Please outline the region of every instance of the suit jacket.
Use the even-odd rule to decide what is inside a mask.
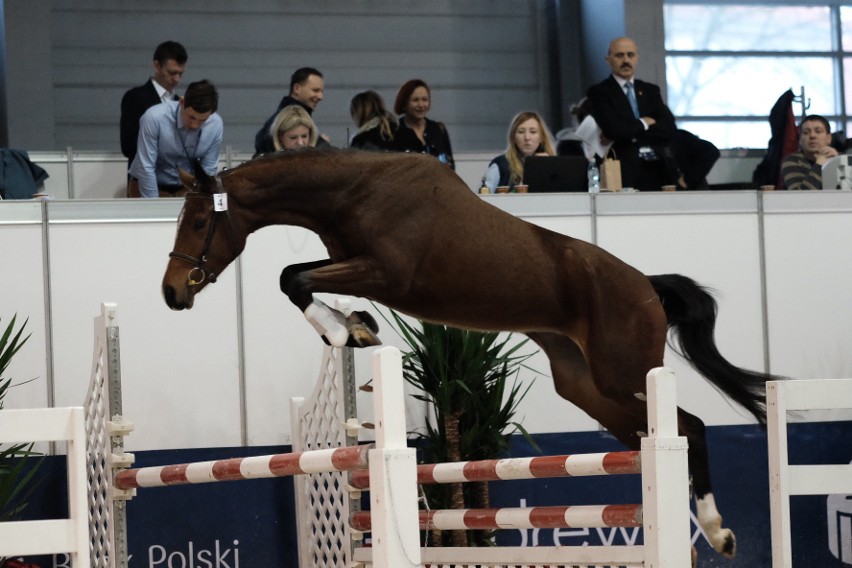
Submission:
[[[137,152],[137,140],[139,132],[139,120],[148,108],[162,102],[153,84],[153,80],[149,79],[145,84],[128,90],[123,96],[121,103],[120,138],[122,154],[128,158],[128,163],[131,163]],[[175,95],[175,100],[179,99]]]
[[[660,159],[667,159],[669,154],[668,145],[676,130],[675,120],[667,105],[663,102],[659,87],[654,84],[634,79],[634,90],[637,100],[640,116],[654,118],[656,122],[646,130],[642,122],[635,117],[626,94],[611,74],[607,79],[589,88],[587,95],[591,108],[591,113],[605,136],[613,142],[613,150],[616,156],[622,163],[622,176],[625,184],[632,184],[636,177],[636,170],[641,167],[638,153],[640,147],[647,146],[651,147]]]

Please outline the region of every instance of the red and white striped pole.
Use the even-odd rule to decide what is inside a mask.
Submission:
[[[637,451],[618,452],[488,460],[420,465],[417,471],[417,484],[438,484],[464,482],[566,477],[626,474],[641,474],[641,454]],[[369,489],[368,470],[352,471],[349,484],[356,489]]]
[[[596,528],[619,527],[642,527],[642,505],[627,505],[563,506],[520,508],[504,508],[419,511],[420,530],[481,530],[543,528]],[[371,531],[370,511],[359,511],[350,516],[350,524],[353,529],[365,532]]]
[[[128,469],[117,472],[114,482],[115,487],[122,489],[157,487],[186,484],[196,484],[223,481],[291,476],[293,475],[364,469],[368,467],[368,451],[374,446],[368,445],[332,449],[316,450],[297,453],[247,457],[205,462]]]

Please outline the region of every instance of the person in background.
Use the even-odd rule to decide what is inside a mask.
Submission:
[[[290,105],[283,108],[276,116],[270,128],[270,136],[273,140],[273,144],[276,151],[285,150],[292,150],[307,147],[313,147],[317,145],[318,136],[317,129],[310,115],[300,105]]]
[[[391,151],[395,149],[395,135],[399,126],[397,118],[386,109],[384,102],[380,95],[372,90],[367,90],[354,96],[350,104],[350,113],[353,120],[359,129],[357,134],[352,138],[351,147],[368,150]]]
[[[659,191],[663,185],[674,184],[677,177],[676,169],[667,147],[675,133],[676,127],[673,115],[662,99],[660,87],[634,78],[639,58],[638,47],[631,38],[623,37],[611,41],[605,60],[613,72],[608,78],[588,89],[587,98],[591,108],[591,113],[606,139],[612,142],[612,149],[621,163],[623,187],[631,187],[644,191]]]
[[[140,118],[150,107],[160,103],[179,99],[175,91],[185,71],[188,56],[185,48],[179,42],[167,41],[158,45],[153,56],[154,75],[144,84],[126,91],[121,100],[120,131],[120,141],[122,154],[128,158],[128,168],[136,154]]]
[[[314,112],[324,97],[324,78],[321,72],[311,67],[303,67],[296,70],[291,76],[289,93],[282,98],[276,110],[264,123],[255,136],[255,147],[256,155],[275,151],[275,146],[270,128],[281,110],[290,105],[297,105],[301,107],[310,115]],[[326,137],[320,137],[317,142],[321,145],[329,142]]]
[[[700,138],[689,131],[677,129],[670,143],[671,153],[678,170],[677,189],[690,190],[705,190],[710,188],[706,178],[721,154],[718,148],[711,142]]]
[[[508,132],[508,144],[505,152],[491,160],[483,178],[483,185],[488,187],[493,194],[498,186],[508,186],[521,184],[523,180],[524,160],[528,157],[534,155],[556,156],[551,133],[537,112],[525,111],[516,115],[511,122]]]
[[[830,159],[839,155],[838,151],[831,145],[831,131],[829,122],[825,117],[818,115],[808,115],[802,121],[799,128],[800,134],[800,152],[794,153],[787,156],[782,160],[781,171],[784,189],[799,190],[822,190],[822,166]]]
[[[218,107],[218,94],[214,85],[205,79],[189,85],[184,96],[178,101],[169,101],[152,107],[141,117],[138,141],[138,151],[129,169],[128,197],[143,197],[150,198],[183,196],[187,190],[180,182],[179,171],[193,172],[196,161],[210,175],[216,174],[223,135],[223,121],[216,111]]]
[[[449,136],[446,128],[443,123],[431,120],[426,117],[431,107],[431,93],[427,84],[422,79],[411,79],[402,85],[397,94],[394,105],[394,111],[399,117],[399,127],[396,137],[395,150],[403,152],[410,152],[427,153],[436,157],[442,162],[455,169],[454,161]]]

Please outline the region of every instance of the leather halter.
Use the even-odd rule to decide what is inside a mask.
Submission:
[[[215,283],[217,279],[216,274],[208,270],[207,263],[209,250],[217,227],[218,221],[223,213],[227,222],[229,238],[233,252],[238,249],[234,240],[234,230],[230,215],[229,209],[219,210],[213,208],[211,220],[208,224],[208,229],[200,255],[196,257],[175,251],[170,251],[169,256],[189,263],[192,267],[187,274],[187,286],[192,287],[199,285],[208,279],[210,283]],[[214,194],[192,191],[184,195],[187,200],[191,198],[214,199]],[[220,193],[226,193],[221,180],[218,174],[215,178],[217,189]]]

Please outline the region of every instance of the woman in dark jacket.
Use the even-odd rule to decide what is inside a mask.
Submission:
[[[430,120],[426,116],[431,106],[431,95],[428,85],[420,79],[412,79],[403,84],[397,95],[394,106],[394,112],[400,116],[399,125],[395,146],[397,151],[427,153],[436,157],[442,162],[454,169],[454,163],[451,146],[446,127],[443,123]]]
[[[368,90],[357,94],[352,100],[350,106],[350,113],[359,130],[350,143],[352,147],[368,150],[391,151],[395,150],[395,136],[398,129],[398,120],[386,108],[380,95],[374,91]]]

